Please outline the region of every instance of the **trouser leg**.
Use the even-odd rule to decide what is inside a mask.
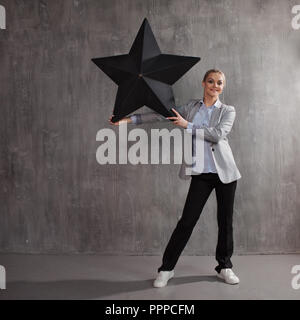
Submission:
[[[167,246],[163,255],[162,264],[158,269],[158,271],[168,271],[173,270],[179,258],[179,257],[191,235],[194,227],[211,192],[213,188],[213,184],[207,178],[206,180],[206,175],[200,175],[196,176],[192,176],[192,180],[190,185],[183,212],[182,216],[178,222],[176,227],[172,234]]]
[[[224,268],[232,268],[232,263],[230,259],[233,253],[233,211],[235,192],[237,184],[237,180],[227,184],[222,183],[220,180],[216,187],[217,209],[218,235],[218,240],[216,250],[216,260],[218,261],[218,265],[215,269],[218,273]]]

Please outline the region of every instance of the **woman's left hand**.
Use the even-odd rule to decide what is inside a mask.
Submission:
[[[188,121],[183,118],[174,108],[172,108],[173,112],[178,116],[174,117],[165,117],[168,119],[174,119],[173,123],[176,125],[186,129],[188,124]]]

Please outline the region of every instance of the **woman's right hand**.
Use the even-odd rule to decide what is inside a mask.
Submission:
[[[110,124],[117,126],[120,125],[120,124],[125,122],[129,123],[133,122],[131,120],[131,118],[124,118],[116,122],[113,122],[111,121],[114,116],[115,115],[111,115],[111,117],[109,119]]]

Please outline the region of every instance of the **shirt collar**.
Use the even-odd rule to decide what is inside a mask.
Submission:
[[[219,108],[220,108],[222,104],[220,100],[218,98],[214,105],[211,106],[214,107],[212,106]],[[200,102],[200,106],[202,106],[204,102],[203,103],[203,99],[204,98],[200,99],[199,104]]]

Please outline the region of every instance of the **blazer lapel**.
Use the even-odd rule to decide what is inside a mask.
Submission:
[[[192,121],[193,120],[195,115],[199,109],[200,105],[199,104],[200,102],[198,101],[196,102],[194,102],[193,108],[189,109],[191,110],[190,112],[188,121]]]
[[[220,115],[222,111],[222,106],[224,105],[221,105],[221,107],[215,107],[212,113],[209,124],[210,127],[213,126],[217,125]]]

